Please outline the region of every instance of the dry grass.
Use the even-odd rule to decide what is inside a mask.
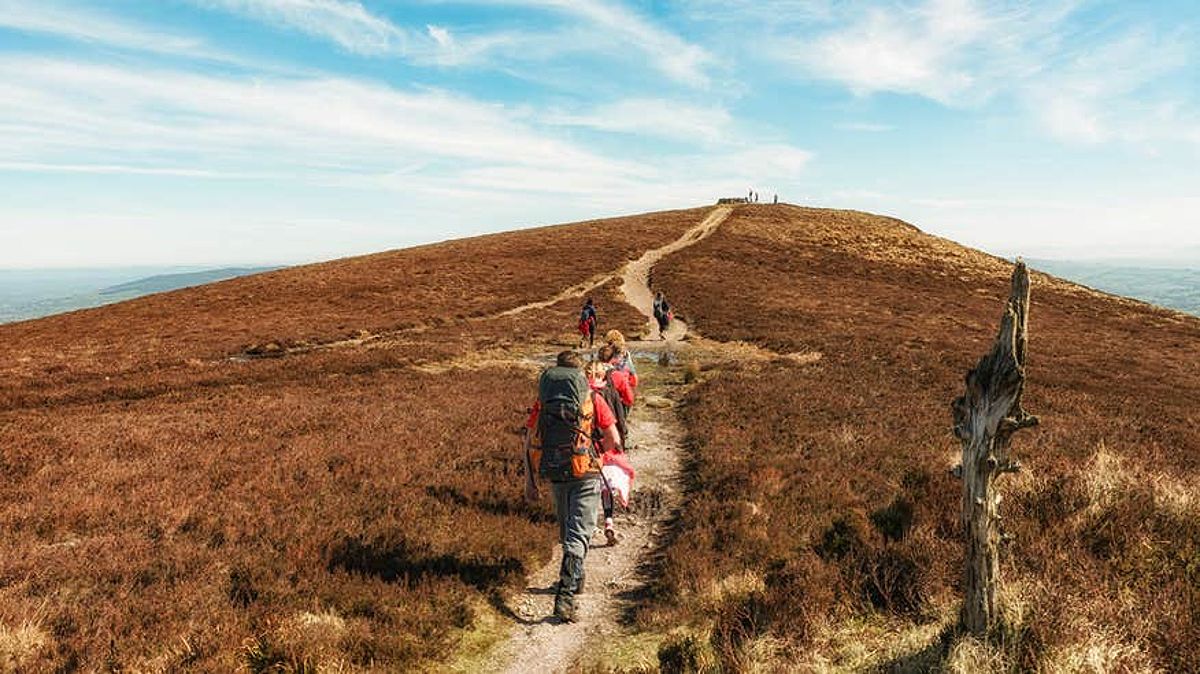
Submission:
[[[274,668],[332,671],[394,671],[425,667],[490,634],[479,628],[491,598],[523,579],[527,569],[544,563],[554,537],[548,506],[529,507],[520,500],[517,431],[532,392],[533,370],[521,364],[522,353],[574,326],[580,300],[574,298],[513,316],[497,317],[504,309],[539,301],[678,237],[707,212],[697,209],[492,236],[276,272],[0,328],[0,370],[7,379],[0,401],[0,660],[16,671],[132,669],[138,671],[268,671]],[[277,358],[233,358],[251,344],[279,343]],[[317,350],[287,350],[302,343],[331,345]]]
[[[7,674],[28,671],[50,641],[49,635],[38,625],[27,620],[12,628],[0,621],[0,673]]]
[[[493,236],[294,269],[1,328],[0,401],[0,664],[17,671],[131,669],[140,671],[305,669],[388,671],[425,668],[496,637],[489,601],[544,561],[553,537],[549,509],[520,503],[516,437],[533,371],[504,357],[572,331],[579,302],[573,299],[506,318],[497,314],[588,280],[678,236],[705,215],[698,209]],[[1004,262],[925,235],[898,221],[848,212],[745,205],[712,237],[662,262],[654,278],[705,337],[744,344],[717,350],[735,363],[700,367],[682,411],[689,430],[687,505],[664,552],[654,601],[639,616],[638,658],[656,647],[661,664],[752,672],[800,661],[837,667],[987,671],[1192,670],[1200,663],[1200,524],[1195,493],[1200,475],[1200,321],[1036,276],[1031,317],[1029,409],[1043,417],[1044,427],[1018,437],[1015,451],[1031,470],[1004,485],[1006,521],[1017,542],[1006,551],[1008,640],[996,648],[940,636],[953,615],[960,562],[957,484],[945,472],[956,445],[949,433],[948,402],[961,391],[961,376],[992,340],[1009,272]],[[610,283],[596,290],[605,324],[635,335],[643,320],[618,304]],[[278,357],[230,360],[251,345],[279,344]],[[302,343],[337,347],[289,352]]]
[[[871,646],[853,668],[973,671],[1190,670],[1200,666],[1200,525],[1194,494],[1200,472],[1200,435],[1194,402],[1200,399],[1200,320],[1093,292],[1039,274],[1034,278],[1027,408],[1042,416],[1043,427],[1017,437],[1015,452],[1030,470],[1002,484],[1006,527],[1016,540],[1005,552],[1005,577],[1021,594],[1009,596],[1009,635],[998,649],[938,636],[929,629],[955,601],[961,560],[957,517],[960,485],[946,473],[958,445],[949,432],[948,402],[961,392],[962,376],[991,343],[1007,288],[1008,263],[924,234],[898,221],[853,212],[742,205],[715,236],[665,261],[656,271],[656,283],[688,311],[693,326],[711,339],[742,342],[778,353],[820,353],[804,367],[781,359],[747,358],[741,367],[716,367],[691,394],[684,409],[690,440],[688,502],[663,563],[657,603],[640,615],[649,630],[682,621],[702,627],[721,660],[733,669],[746,666],[747,644],[771,635],[798,649],[833,649],[829,636],[881,617],[923,646],[905,656]],[[700,589],[731,574],[750,572],[766,578],[766,592],[726,602],[714,625]],[[756,503],[757,515],[739,506]]]

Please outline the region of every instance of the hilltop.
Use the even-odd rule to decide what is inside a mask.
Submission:
[[[590,647],[581,667],[772,669],[1021,669],[1086,667],[1187,669],[1200,663],[1200,506],[1194,498],[1200,477],[1200,319],[1034,275],[1027,405],[1044,423],[1013,447],[1029,470],[1000,486],[1013,542],[1005,553],[1012,635],[999,651],[951,636],[960,556],[949,402],[961,392],[963,375],[990,343],[1007,289],[1008,263],[880,215],[782,205],[735,205],[719,226],[675,249],[713,210],[696,208],[525,230],[263,273],[0,328],[0,475],[0,661],[29,669],[120,666],[149,671],[324,666],[383,671],[448,667],[506,637],[506,600],[551,558],[554,534],[549,507],[520,501],[517,433],[540,358],[568,344],[581,297],[596,296],[606,327],[638,335],[645,318],[622,300],[620,270],[649,251],[670,250],[648,270],[650,286],[666,292],[691,331],[660,374],[665,408],[681,422],[680,510],[644,560],[646,586],[629,599],[620,637]]]

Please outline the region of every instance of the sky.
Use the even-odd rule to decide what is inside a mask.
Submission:
[[[706,204],[755,188],[764,199],[886,213],[943,236],[999,254],[1057,258],[1200,259],[1200,9],[1195,0],[1116,2],[1105,0],[673,0],[104,0],[0,0],[0,268],[304,262],[536,225]]]

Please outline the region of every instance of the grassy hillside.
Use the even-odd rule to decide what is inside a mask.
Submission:
[[[771,657],[816,668],[985,671],[991,669],[1070,671],[1160,669],[1183,672],[1200,665],[1200,428],[1200,319],[1092,292],[1042,275],[1034,275],[1026,407],[1042,417],[1042,427],[1018,436],[1013,450],[1028,470],[1001,483],[1006,530],[1015,537],[1004,553],[1009,639],[999,652],[941,636],[954,619],[961,562],[958,519],[961,484],[948,474],[960,450],[950,431],[949,402],[962,391],[962,378],[994,338],[1011,268],[1002,261],[929,236],[895,220],[848,211],[744,206],[713,237],[668,260],[656,271],[656,280],[703,336],[719,340],[742,340],[801,358],[713,369],[690,394],[685,416],[693,450],[688,503],[665,554],[656,603],[641,614],[643,629],[661,629],[681,622],[692,626],[664,649],[671,659],[718,661],[735,670]]]
[[[614,270],[626,259],[675,239],[707,211],[698,209],[516,232],[286,270],[138,299],[122,304],[0,327],[0,369],[6,381],[0,403],[0,667],[29,671],[117,668],[151,671],[258,669],[324,665],[397,672],[449,654],[491,595],[546,559],[554,535],[546,509],[524,506],[513,485],[521,418],[532,389],[532,370],[488,364],[489,349],[549,344],[574,328],[578,299],[504,318],[495,315]],[[611,322],[615,307],[601,303],[602,315]]]
[[[432,667],[486,632],[496,599],[550,555],[554,534],[548,509],[523,505],[517,486],[517,435],[536,370],[511,358],[553,350],[574,327],[578,298],[505,316],[506,311],[596,283],[604,326],[635,331],[642,321],[605,278],[627,260],[678,238],[708,212],[692,209],[508,233],[267,273],[0,328],[0,524],[0,670],[284,670],[402,671]],[[1030,470],[1001,483],[1011,545],[1005,552],[1009,639],[999,651],[951,637],[959,570],[959,484],[948,473],[958,451],[948,412],[964,374],[990,344],[1007,290],[1008,263],[933,237],[893,219],[845,211],[740,205],[715,234],[655,266],[651,280],[705,339],[753,344],[756,358],[708,357],[682,408],[687,437],[685,506],[656,560],[656,584],[635,619],[668,668],[888,670],[1190,670],[1200,664],[1200,425],[1200,319],[1101,294],[1039,274],[1034,277],[1026,406],[1044,425],[1017,437],[1013,451]]]

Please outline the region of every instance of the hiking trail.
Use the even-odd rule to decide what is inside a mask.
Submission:
[[[647,316],[647,335],[658,335],[657,323],[653,319],[653,293],[649,287],[649,273],[654,264],[666,256],[699,242],[713,233],[732,211],[732,206],[717,206],[699,224],[689,229],[678,239],[662,247],[648,251],[639,258],[624,265],[614,272],[599,274],[562,290],[549,298],[528,303],[489,314],[465,319],[470,322],[478,322],[514,316],[530,311],[547,308],[565,300],[582,297],[597,290],[618,277],[622,279],[621,290],[627,302]],[[407,328],[323,342],[276,348],[269,356],[297,355],[319,351],[367,346],[386,346],[400,336],[418,334],[429,331],[433,325],[425,324]],[[687,332],[687,325],[676,319],[668,329],[667,339],[680,340]],[[248,352],[225,357],[229,360],[242,361],[260,356]]]
[[[508,635],[487,652],[455,666],[455,670],[520,673],[565,671],[578,664],[592,646],[623,635],[622,616],[636,605],[639,594],[649,583],[644,562],[657,547],[671,514],[680,501],[678,450],[684,434],[675,414],[673,397],[682,383],[679,369],[659,364],[662,356],[667,364],[690,347],[682,340],[689,330],[683,321],[675,320],[666,335],[666,340],[628,342],[628,347],[635,358],[640,380],[637,403],[631,412],[628,453],[637,473],[628,511],[618,507],[615,518],[619,543],[609,548],[598,529],[586,561],[586,589],[577,596],[578,615],[576,623],[560,624],[550,617],[561,555],[557,545],[549,562],[528,577],[525,589],[505,599],[501,620],[514,621]],[[551,304],[620,276],[626,301],[648,318],[647,335],[659,336],[652,312],[654,294],[649,285],[651,269],[663,258],[712,235],[733,209],[719,206],[675,242],[647,252],[614,273],[568,289],[548,300],[508,310],[505,316]],[[542,498],[548,498],[548,485],[542,485]]]

